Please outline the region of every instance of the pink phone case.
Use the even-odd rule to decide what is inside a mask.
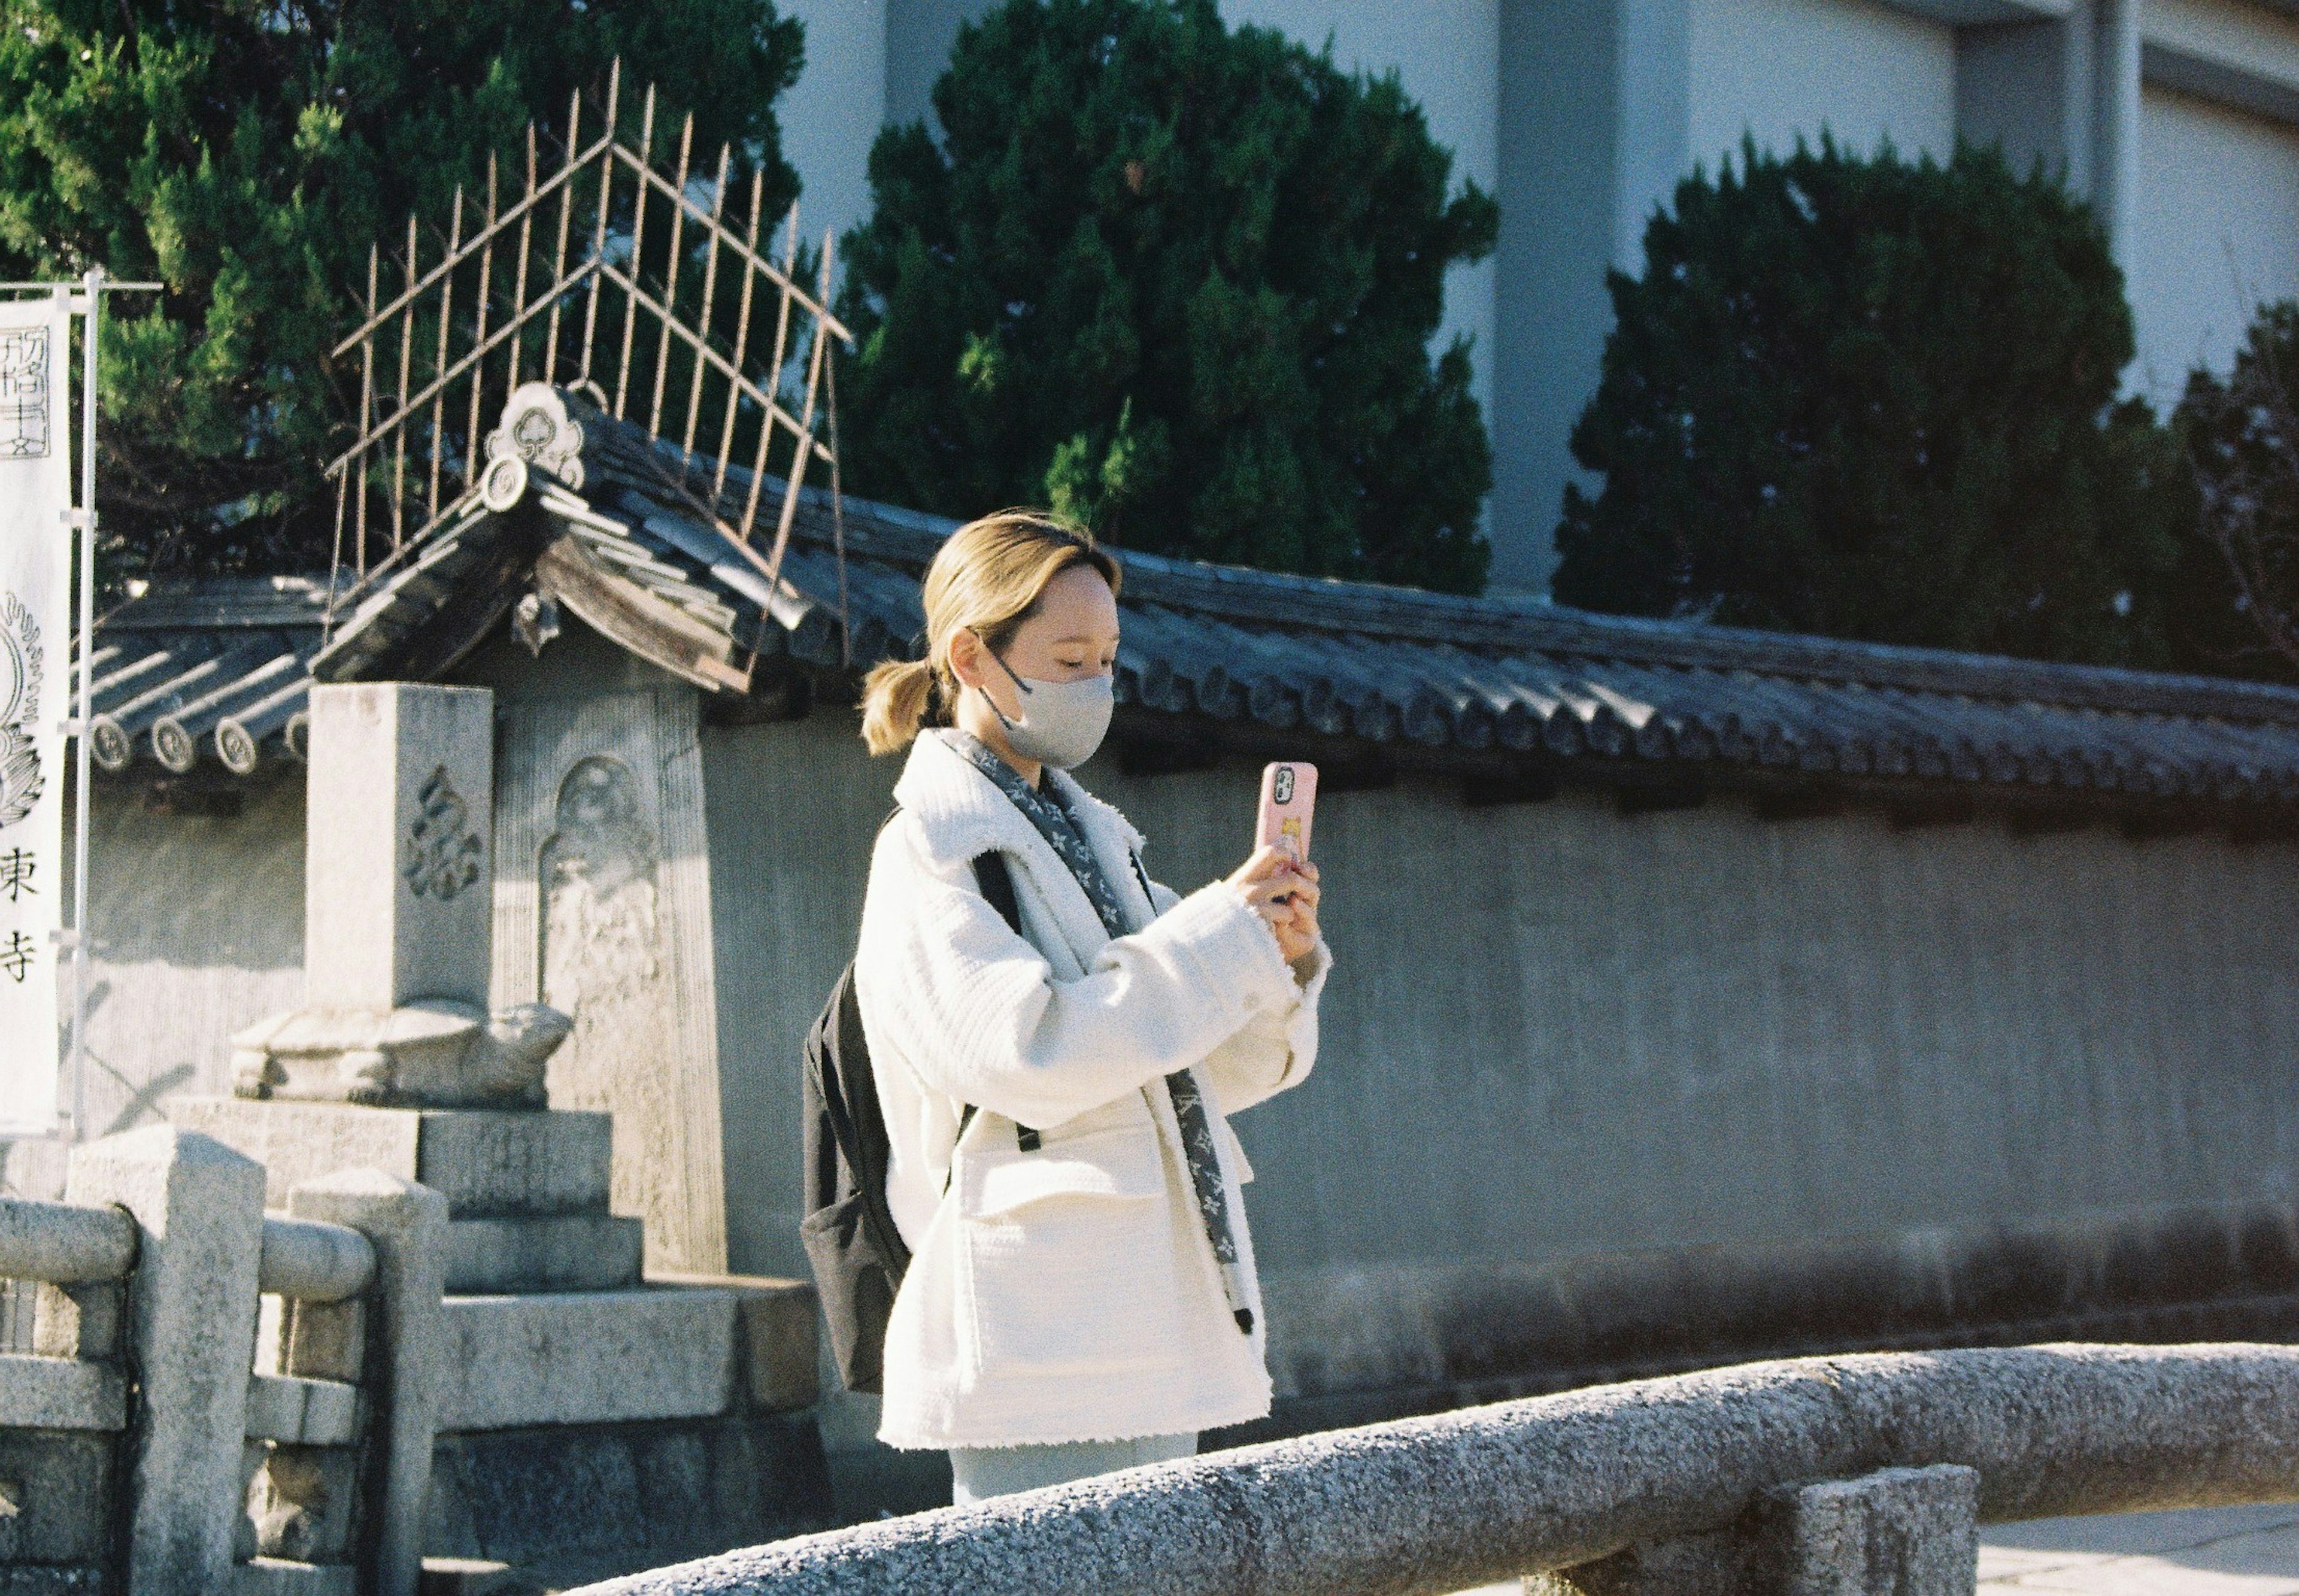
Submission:
[[[1297,863],[1306,861],[1309,856],[1311,832],[1318,772],[1315,765],[1299,761],[1280,761],[1264,767],[1257,825],[1256,846],[1274,845],[1289,851]]]

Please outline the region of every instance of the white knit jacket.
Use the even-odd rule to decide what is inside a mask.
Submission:
[[[1184,898],[1157,887],[1153,923],[1110,940],[1086,894],[1028,819],[937,732],[913,748],[874,854],[857,961],[857,992],[892,1146],[889,1202],[914,1259],[893,1307],[886,1340],[881,1440],[903,1448],[975,1447],[1116,1439],[1196,1431],[1266,1416],[1270,1404],[1257,1282],[1251,1335],[1236,1326],[1194,1199],[1165,1075],[1194,1067],[1213,1114],[1244,1273],[1254,1278],[1241,1188],[1252,1176],[1225,1117],[1301,1081],[1315,1060],[1317,1000],[1331,963],[1323,943],[1297,974],[1238,890],[1218,882]],[[1115,887],[1147,919],[1129,854],[1142,840],[1123,814],[1050,770]],[[980,894],[972,860],[991,849],[1006,854],[1023,919],[1017,936]],[[1040,1150],[1019,1151],[1017,1124],[1041,1130]],[[960,1110],[969,1102],[980,1110],[959,1140]]]

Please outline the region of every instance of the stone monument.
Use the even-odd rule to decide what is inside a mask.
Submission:
[[[818,1525],[829,1506],[819,1440],[806,1409],[815,1400],[814,1299],[802,1283],[717,1276],[643,1280],[644,1221],[609,1211],[613,1152],[610,1115],[547,1108],[544,1065],[572,1021],[542,1002],[488,1012],[494,920],[494,695],[485,689],[380,682],[313,686],[309,749],[305,1004],[235,1036],[234,1096],[172,1099],[170,1116],[261,1163],[270,1206],[344,1170],[373,1171],[436,1190],[446,1205],[437,1352],[423,1377],[436,1431],[425,1550],[528,1565],[625,1552],[658,1561]],[[320,1375],[348,1332],[320,1313],[267,1299],[259,1366]]]
[[[424,1108],[544,1107],[545,1062],[572,1026],[569,1018],[541,1004],[525,1004],[490,1018],[486,1008],[492,962],[492,864],[489,846],[494,737],[492,694],[483,689],[390,684],[320,686],[311,694],[306,894],[305,1008],[265,1020],[234,1037],[234,1086],[238,1096]]]
[[[486,689],[405,683],[316,685],[311,693],[307,808],[305,1006],[251,1027],[234,1038],[234,1097],[176,1099],[170,1115],[265,1165],[269,1201],[279,1206],[296,1185],[346,1168],[365,1167],[434,1187],[450,1204],[445,1287],[452,1293],[620,1288],[639,1282],[643,1221],[607,1212],[612,1134],[608,1115],[545,1108],[544,1066],[572,1022],[539,1002],[488,1013],[493,934],[494,694]]]

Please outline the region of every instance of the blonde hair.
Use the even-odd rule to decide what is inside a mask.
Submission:
[[[1036,609],[1049,583],[1068,569],[1083,565],[1099,572],[1116,594],[1121,580],[1118,562],[1083,528],[1034,511],[1008,509],[959,527],[943,544],[928,568],[923,587],[927,645],[923,660],[883,661],[865,677],[862,735],[872,755],[899,752],[935,716],[947,716],[959,688],[950,663],[950,644],[959,630],[973,630],[992,651],[1003,649]]]

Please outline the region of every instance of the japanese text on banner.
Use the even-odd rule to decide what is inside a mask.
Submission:
[[[0,303],[0,1135],[45,1133],[56,1125],[58,1077],[59,945],[64,882],[64,741],[58,728],[69,711],[71,531],[65,521],[70,498],[68,314],[56,300]]]

